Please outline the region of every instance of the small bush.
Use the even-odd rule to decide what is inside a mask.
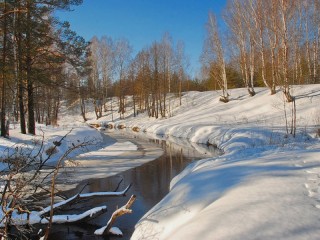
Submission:
[[[135,132],[139,132],[140,130],[140,128],[136,126],[131,129]]]
[[[316,131],[316,135],[319,139],[320,135],[320,129],[319,127]]]
[[[219,100],[220,102],[227,103],[229,102],[229,98],[226,96],[221,96]]]
[[[320,127],[320,110],[317,110],[317,111],[313,113],[313,122],[316,128],[316,137],[320,137],[320,130],[319,125]]]
[[[22,167],[26,165],[27,161],[27,160],[24,156],[20,156],[19,155],[15,156],[11,156],[7,158],[2,159],[1,162],[5,163],[9,165],[11,170],[14,171],[21,169]]]
[[[56,147],[57,146],[53,146],[49,147],[49,148],[45,150],[46,155],[51,156],[57,153],[58,151]]]
[[[88,125],[92,128],[98,128],[102,126],[98,123],[92,123]]]
[[[119,129],[123,129],[127,127],[123,124],[120,124],[116,127]]]

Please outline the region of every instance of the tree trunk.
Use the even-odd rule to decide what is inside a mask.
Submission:
[[[2,53],[2,61],[1,76],[2,80],[1,89],[1,114],[0,118],[1,122],[1,135],[2,137],[6,137],[8,133],[7,134],[6,123],[6,98],[5,94],[6,82],[7,73],[6,75],[7,67],[7,63],[6,65],[7,57],[7,17],[5,14],[3,21],[2,31],[3,31]],[[7,4],[6,0],[4,0],[4,13],[8,12],[7,11]]]
[[[281,6],[282,12],[282,16],[281,16],[283,31],[282,37],[283,61],[283,91],[288,102],[292,102],[293,100],[293,98],[290,93],[289,82],[288,70],[289,66],[289,56],[288,37],[288,32],[287,23],[285,15],[285,11],[284,0],[282,0],[282,4]]]
[[[27,102],[28,110],[28,133],[34,135],[35,135],[35,125],[34,104],[34,91],[33,87],[32,70],[31,46],[31,16],[31,12],[30,14],[31,8],[31,0],[27,0],[27,17],[26,44],[26,70],[27,90],[27,94],[28,98]]]
[[[19,27],[21,23],[21,18],[20,14],[17,14],[17,22],[16,20],[17,25],[16,27],[17,31],[16,35],[17,43],[17,55],[18,53],[17,60],[18,65],[17,68],[18,90],[18,96],[19,110],[20,130],[22,134],[26,134],[26,121],[25,116],[24,95],[24,91],[25,89],[23,79],[23,72],[22,65],[23,67],[22,58],[22,45],[21,47],[22,35],[21,30]]]
[[[250,34],[250,80],[248,84],[249,89],[248,89],[250,97],[255,95],[254,84],[254,77],[255,63],[255,59],[254,54],[255,56],[254,46],[255,48],[253,38]]]

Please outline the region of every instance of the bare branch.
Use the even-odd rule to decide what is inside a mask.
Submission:
[[[132,211],[130,208],[134,202],[136,198],[136,196],[134,195],[132,195],[127,203],[122,207],[116,210],[112,215],[106,226],[96,230],[95,233],[97,235],[105,235],[109,234],[109,232],[112,226],[118,217],[119,217],[125,214],[132,213]]]

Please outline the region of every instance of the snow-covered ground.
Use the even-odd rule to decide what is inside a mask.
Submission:
[[[125,120],[118,119],[118,114],[114,113],[115,126],[121,124],[129,128],[137,127],[148,134],[156,134],[166,137],[171,136],[188,139],[192,142],[204,143],[218,146],[225,153],[221,156],[202,160],[189,166],[171,182],[170,193],[144,216],[136,226],[132,239],[279,239],[318,239],[320,234],[320,142],[317,134],[320,128],[320,85],[294,86],[292,93],[296,97],[297,117],[297,133],[295,138],[286,133],[286,120],[290,128],[291,121],[291,105],[284,102],[281,92],[271,96],[265,88],[256,88],[257,94],[253,97],[249,97],[245,89],[231,89],[231,101],[225,104],[218,101],[219,92],[189,92],[184,94],[181,107],[177,99],[170,98],[170,118],[158,119],[148,118],[144,113],[133,119],[129,110]],[[70,114],[70,109],[62,116],[59,129],[72,126],[81,121],[81,117]],[[95,139],[99,139],[99,133],[92,129],[80,126],[79,133],[73,131],[76,136],[96,136]],[[111,113],[98,120],[94,120],[94,113],[88,113],[89,122],[108,123],[111,119]],[[0,146],[9,146],[10,144],[1,139]],[[52,134],[62,135],[55,129]],[[103,151],[99,150],[90,154],[96,154]],[[88,134],[80,132],[93,131]]]
[[[31,155],[37,155],[40,150],[42,159],[47,159],[48,155],[46,151],[54,146],[54,142],[60,141],[66,134],[66,136],[61,143],[61,145],[56,148],[57,152],[47,161],[48,165],[54,165],[62,156],[67,149],[82,142],[88,142],[87,146],[83,149],[79,149],[73,152],[69,157],[75,156],[85,151],[98,149],[102,147],[102,137],[100,133],[94,129],[90,128],[84,124],[70,127],[56,127],[40,125],[37,125],[36,136],[34,136],[27,134],[21,134],[17,124],[11,124],[10,129],[10,138],[0,138],[0,157],[8,157],[16,154]],[[2,170],[6,168],[6,164],[1,163],[0,168]]]
[[[231,90],[232,101],[226,104],[219,103],[217,93],[188,93],[184,98],[184,105],[176,111],[171,119],[143,122],[134,120],[126,122],[127,126],[138,126],[142,129],[160,134],[177,136],[187,138],[191,141],[215,144],[226,153],[222,156],[197,162],[187,168],[171,182],[170,193],[144,216],[136,226],[132,239],[297,239],[318,239],[320,232],[319,224],[320,220],[320,143],[316,136],[316,132],[320,127],[320,85],[304,87],[296,87],[293,92],[297,99],[297,135],[295,139],[286,134],[285,125],[284,104],[281,93],[271,97],[265,89],[258,89],[256,97],[248,97],[244,89]],[[287,104],[288,121],[292,117]]]
[[[61,157],[65,167],[59,171],[60,173],[57,182],[60,190],[67,190],[73,188],[83,180],[94,178],[103,178],[114,175],[153,160],[162,154],[162,150],[154,145],[146,143],[142,143],[144,149],[138,149],[137,145],[131,141],[121,140],[117,141],[94,128],[89,127],[88,125],[83,123],[71,124],[62,120],[60,126],[53,127],[51,126],[37,125],[36,137],[28,134],[24,135],[19,132],[18,126],[11,125],[10,134],[10,138],[0,138],[0,157],[3,158],[13,157],[19,155],[27,156],[29,155],[33,156],[38,155],[37,158],[44,160],[48,158],[47,150],[55,146],[54,142],[60,141],[63,138],[61,145],[56,147],[56,151],[48,160],[45,165],[48,166],[56,166]],[[70,148],[85,142],[84,147],[78,148],[73,151],[64,159],[63,154]],[[9,168],[7,164],[0,162],[0,171],[5,171]],[[135,142],[139,143],[141,141],[137,140]]]
[[[132,239],[299,239],[319,239],[320,225],[320,143],[316,133],[320,127],[320,84],[310,86],[298,86],[293,89],[293,94],[296,98],[297,114],[297,133],[296,138],[286,134],[286,118],[290,128],[291,120],[291,105],[284,102],[281,92],[271,97],[267,90],[262,88],[257,89],[257,96],[249,97],[245,89],[231,90],[231,101],[226,104],[219,102],[219,94],[215,92],[189,92],[183,96],[183,106],[174,108],[171,118],[154,120],[141,116],[115,122],[127,126],[127,128],[137,127],[148,133],[186,138],[194,142],[215,144],[226,153],[219,157],[202,160],[188,167],[172,181],[170,193],[144,216],[136,226]],[[178,101],[172,101],[172,106],[177,105]]]

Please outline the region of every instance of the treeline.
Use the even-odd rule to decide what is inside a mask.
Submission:
[[[295,1],[283,0],[227,0],[227,6],[218,22],[215,16],[210,12],[206,26],[207,34],[203,47],[201,77],[192,79],[187,75],[188,67],[182,43],[174,45],[169,35],[165,34],[161,40],[142,50],[133,58],[129,57],[130,48],[128,42],[120,47],[111,46],[112,40],[105,38],[100,40],[93,38],[91,48],[94,58],[93,70],[99,65],[98,55],[103,52],[96,47],[108,41],[110,49],[116,49],[113,61],[118,68],[116,71],[111,71],[107,78],[95,71],[95,82],[100,79],[100,83],[95,85],[100,89],[101,82],[108,82],[110,89],[109,96],[118,96],[119,102],[119,112],[122,117],[125,110],[125,95],[133,96],[134,113],[147,110],[148,115],[153,117],[166,116],[168,108],[166,99],[169,93],[174,93],[181,98],[181,92],[189,90],[222,90],[221,101],[229,102],[229,88],[246,87],[250,96],[255,96],[255,87],[262,86],[269,88],[271,94],[275,94],[277,86],[283,91],[288,102],[294,101],[294,97],[290,94],[290,85],[297,84],[311,84],[320,83],[319,74],[319,39],[320,19],[318,13],[320,6],[320,0]],[[127,56],[126,61],[116,60],[119,53],[122,57]],[[222,31],[217,28],[219,24],[223,26]],[[108,61],[100,60],[101,66]],[[127,49],[121,54],[116,51]],[[100,72],[106,72],[103,67],[101,67]],[[100,98],[97,102],[107,102]],[[102,110],[102,106],[95,108]],[[97,116],[101,116],[101,111]]]
[[[60,103],[62,99],[62,87],[66,85],[67,80],[65,76],[64,70],[67,63],[80,73],[85,61],[84,57],[87,44],[83,38],[79,37],[69,29],[69,24],[59,22],[53,15],[54,11],[58,9],[63,10],[68,10],[70,6],[81,4],[82,0],[55,0],[51,1],[23,0],[4,0],[0,2],[0,54],[0,83],[1,95],[0,93],[1,105],[1,136],[5,136],[8,134],[7,129],[8,120],[13,119],[20,122],[21,133],[26,133],[35,134],[35,122],[54,124],[57,120]]]
[[[132,57],[132,48],[127,40],[124,39],[116,40],[106,37],[99,39],[95,37],[90,41],[90,51],[89,62],[91,66],[91,71],[86,82],[88,97],[94,100],[97,119],[102,116],[102,111],[107,111],[105,104],[108,98],[116,96],[118,100],[120,118],[122,118],[126,110],[125,96],[129,95],[133,97],[134,116],[139,112],[147,112],[150,117],[163,117],[167,116],[168,108],[166,99],[169,93],[175,93],[181,98],[182,91],[193,87],[192,82],[187,75],[186,71],[188,64],[184,49],[184,45],[181,41],[174,45],[170,36],[167,32],[159,42],[155,41],[152,45],[143,49],[137,53],[135,57]]]
[[[193,90],[203,91],[222,89],[221,101],[229,102],[229,88],[247,87],[249,96],[255,95],[255,86],[266,86],[273,95],[277,87],[281,89],[289,102],[295,100],[290,91],[290,84],[310,84],[319,83],[319,50],[320,18],[318,14],[320,7],[320,0],[293,1],[285,0],[228,0],[226,8],[219,21],[210,12],[206,26],[207,35],[203,46],[201,76],[192,79],[188,74],[189,66],[182,41],[175,43],[168,32],[159,40],[142,49],[133,56],[132,47],[127,39],[113,39],[109,37],[94,38],[88,43],[69,28],[69,24],[60,22],[54,16],[53,12],[60,9],[69,10],[70,6],[81,4],[82,0],[56,0],[52,1],[22,0],[2,0],[0,4],[0,89],[1,135],[6,136],[6,120],[11,119],[20,122],[21,133],[35,134],[35,122],[56,125],[61,102],[65,100],[69,104],[80,103],[82,117],[86,120],[86,106],[87,100],[93,101],[97,118],[101,118],[104,112],[111,111],[113,117],[115,104],[120,118],[125,117],[127,96],[132,96],[134,115],[145,111],[150,117],[170,117],[170,102],[168,98],[174,96],[181,100],[182,92]],[[109,100],[111,106],[106,105]]]
[[[319,83],[319,61],[320,19],[319,15],[320,5],[320,0],[293,1],[289,0],[229,0],[223,15],[224,24],[226,29],[222,34],[219,30],[216,17],[210,12],[207,25],[207,35],[202,56],[203,70],[204,75],[216,82],[222,90],[221,101],[228,102],[228,87],[229,83],[228,70],[232,70],[240,73],[243,85],[251,96],[255,95],[254,87],[262,84],[270,89],[271,94],[276,93],[276,87],[280,86],[288,101],[293,101],[290,91],[290,84],[310,84]]]

